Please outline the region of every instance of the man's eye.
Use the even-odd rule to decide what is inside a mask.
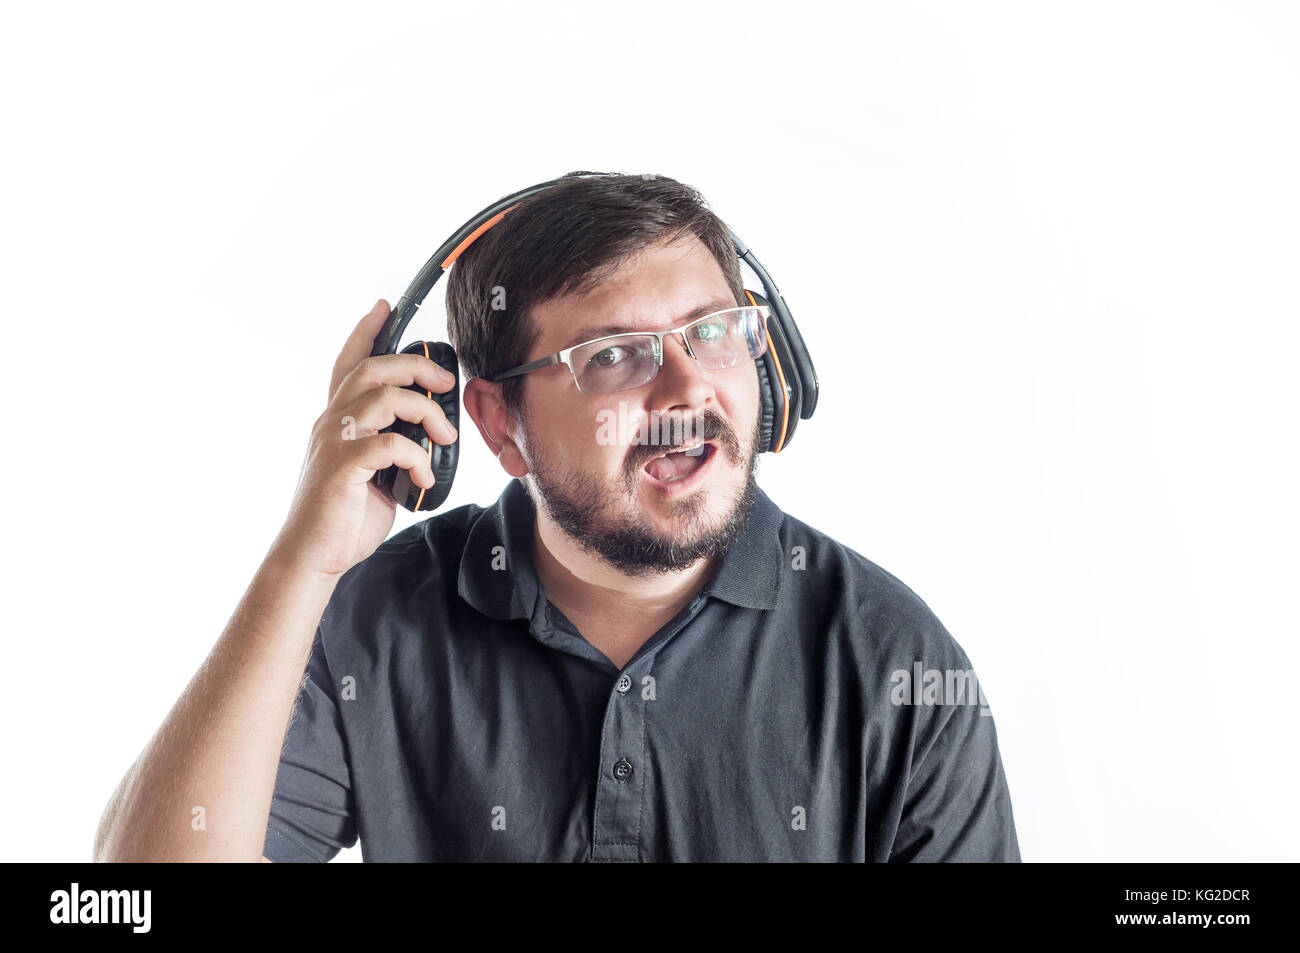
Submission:
[[[609,367],[618,363],[624,359],[626,348],[617,345],[605,348],[598,352],[592,357],[591,361],[598,366],[603,367]]]
[[[703,341],[712,341],[726,336],[726,326],[718,323],[706,324],[697,326],[696,334],[697,338]]]

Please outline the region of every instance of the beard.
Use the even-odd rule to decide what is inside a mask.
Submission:
[[[740,535],[756,498],[759,428],[757,414],[746,460],[736,434],[716,412],[706,411],[688,434],[718,444],[713,455],[723,454],[746,474],[744,484],[719,521],[707,518],[709,494],[700,490],[666,501],[669,516],[681,526],[678,532],[663,536],[640,519],[636,506],[636,492],[644,464],[670,446],[680,446],[684,439],[632,446],[624,466],[622,500],[590,473],[560,466],[548,458],[542,441],[535,441],[525,429],[531,481],[524,481],[535,507],[540,506],[565,534],[585,551],[599,557],[630,577],[684,570],[702,558],[720,558]]]

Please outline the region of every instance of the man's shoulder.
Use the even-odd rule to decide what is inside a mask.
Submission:
[[[966,653],[940,620],[934,610],[910,585],[853,547],[786,512],[780,533],[786,560],[785,573],[801,599],[819,604],[843,619],[846,629],[862,636],[878,652],[892,658],[933,659],[938,666],[968,667]]]
[[[331,618],[350,609],[370,613],[376,610],[393,608],[396,603],[436,596],[444,598],[456,592],[461,557],[470,534],[477,522],[490,512],[490,508],[474,503],[468,503],[413,523],[391,536],[377,547],[373,553],[352,567],[341,576],[333,594],[328,612]]]

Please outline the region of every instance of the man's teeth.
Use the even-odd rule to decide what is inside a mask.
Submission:
[[[655,461],[678,455],[700,458],[711,445],[705,442],[685,450],[671,450],[661,454],[645,465],[647,469]],[[675,482],[692,475],[698,468],[673,476],[657,478],[666,483]],[[703,465],[702,459],[699,465]]]
[[[703,443],[685,450],[674,450],[666,451],[654,459],[665,458],[672,454],[681,454],[694,457],[703,454],[708,444]]]

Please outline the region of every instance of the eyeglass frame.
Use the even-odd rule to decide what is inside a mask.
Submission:
[[[772,310],[770,305],[739,305],[712,312],[677,328],[660,331],[632,331],[600,336],[571,346],[548,356],[515,367],[492,376],[488,380],[494,383],[547,367],[562,364],[569,369],[578,390],[585,393],[579,384],[577,372],[570,361],[570,356],[575,350],[599,342],[635,336],[655,338],[655,375],[638,386],[644,386],[654,380],[663,364],[664,351],[663,338],[669,335],[679,334],[688,355],[694,360],[699,361],[685,336],[687,330],[720,314],[744,310],[757,310],[762,317],[763,349],[759,357],[768,350],[768,334],[766,325],[771,316]],[[616,393],[620,391],[590,392],[593,393]],[[619,389],[632,390],[636,387]]]

